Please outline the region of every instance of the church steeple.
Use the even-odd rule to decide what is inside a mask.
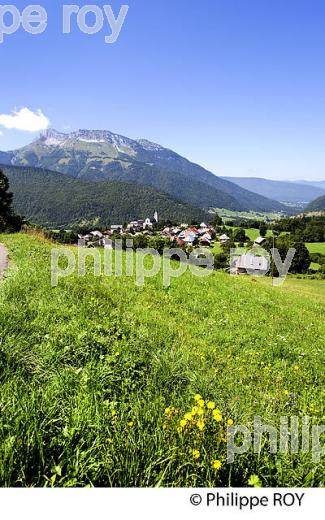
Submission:
[[[154,214],[154,219],[156,222],[157,224],[158,222],[158,213],[156,210]]]

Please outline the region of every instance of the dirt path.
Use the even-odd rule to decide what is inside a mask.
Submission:
[[[2,278],[5,271],[8,267],[8,253],[6,248],[1,243],[0,245],[0,279]]]

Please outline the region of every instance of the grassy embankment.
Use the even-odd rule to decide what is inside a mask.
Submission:
[[[0,357],[1,390],[0,405],[0,485],[5,486],[83,485],[126,486],[208,486],[247,485],[251,475],[257,475],[264,486],[315,486],[324,484],[324,464],[314,465],[309,454],[269,455],[266,440],[261,456],[250,451],[237,457],[231,466],[226,463],[225,427],[229,420],[252,428],[254,415],[279,428],[280,416],[311,416],[314,423],[324,423],[324,389],[323,352],[325,335],[324,300],[291,291],[272,289],[247,278],[233,278],[217,272],[208,278],[195,278],[189,273],[172,281],[171,288],[163,289],[161,275],[148,279],[144,287],[136,287],[133,278],[95,277],[89,272],[83,279],[75,275],[61,280],[57,289],[50,286],[50,244],[40,239],[22,235],[0,237],[9,249],[11,265],[7,279],[0,285],[0,320],[1,334]],[[193,396],[198,393],[215,404],[217,412],[199,402],[193,410]]]

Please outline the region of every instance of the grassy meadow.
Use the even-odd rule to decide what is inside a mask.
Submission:
[[[281,213],[271,212],[267,212],[245,211],[233,211],[228,209],[222,208],[214,208],[216,212],[225,219],[242,218],[255,220],[259,220],[263,223],[267,217],[271,220],[275,220],[281,216]]]
[[[320,255],[325,255],[325,242],[317,242],[315,243],[307,243],[305,244],[310,254],[317,253],[322,254]],[[315,262],[311,262],[310,268],[316,270],[316,271],[320,269],[321,265]]]
[[[318,242],[314,243],[306,243],[306,247],[307,247],[310,253],[319,253],[325,255],[325,242]]]
[[[277,291],[282,294],[289,295],[293,294],[298,295],[302,297],[310,299],[317,302],[325,303],[325,280],[319,280],[304,278],[297,278],[293,275],[288,275],[284,284],[282,287],[277,288]],[[264,286],[272,286],[272,281],[270,277],[262,277],[260,278],[254,278],[260,283]]]
[[[10,252],[10,269],[0,287],[0,369],[1,385],[0,408],[0,486],[246,486],[254,482],[264,486],[324,486],[324,462],[314,465],[310,453],[270,455],[267,436],[259,456],[251,451],[237,456],[231,465],[226,462],[227,425],[242,424],[252,429],[254,416],[260,415],[264,422],[279,427],[280,416],[309,416],[314,424],[324,424],[324,375],[325,305],[323,287],[319,288],[320,297],[311,298],[307,292],[274,288],[247,277],[232,277],[217,271],[207,278],[196,278],[189,272],[172,282],[170,288],[164,288],[161,275],[148,279],[143,287],[137,287],[132,277],[95,277],[90,268],[83,279],[75,274],[60,280],[58,287],[52,288],[50,282],[50,255],[52,244],[40,238],[24,235],[1,235],[0,240]]]

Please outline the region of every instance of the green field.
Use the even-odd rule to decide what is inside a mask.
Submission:
[[[248,228],[250,229],[245,229],[246,235],[250,240],[255,241],[260,235],[260,233],[258,229],[252,228]],[[272,232],[271,230],[267,230],[266,237],[268,237],[272,236]]]
[[[320,264],[313,262],[311,262],[310,265],[310,267],[309,267],[311,270],[318,271],[320,268],[321,267]]]
[[[310,453],[270,455],[266,437],[259,455],[251,449],[235,458],[232,464],[226,463],[227,421],[252,429],[254,416],[261,416],[264,422],[279,428],[280,416],[310,416],[313,424],[324,424],[324,375],[325,307],[323,286],[319,282],[305,290],[285,286],[280,290],[246,277],[232,277],[217,271],[208,278],[196,278],[190,272],[172,281],[170,288],[164,288],[161,275],[148,279],[143,287],[136,287],[133,277],[95,277],[90,268],[84,278],[75,275],[60,280],[58,287],[52,288],[50,282],[50,243],[27,235],[1,235],[0,242],[7,244],[10,254],[10,271],[0,286],[0,372],[1,376],[0,417],[0,486],[247,486],[255,474],[262,486],[324,486],[324,461],[314,465]],[[206,402],[194,401],[195,394],[200,394]]]
[[[250,229],[245,229],[246,236],[252,241],[255,241],[260,235],[260,233],[258,229],[252,228],[248,228]]]
[[[319,253],[325,255],[325,242],[321,242],[317,243],[306,243],[306,247],[307,247],[310,253]]]
[[[313,280],[306,278],[301,279],[297,278],[290,274],[286,279],[286,280],[283,286],[275,289],[273,289],[283,294],[294,293],[303,297],[324,303],[325,303],[325,280]],[[272,284],[272,280],[268,277],[261,278],[256,278],[257,281],[265,286],[269,286]]]
[[[218,254],[222,253],[222,248],[220,243],[217,239],[213,244],[213,248],[211,249],[212,253],[217,254]]]
[[[305,244],[310,253],[319,253],[323,255],[325,255],[325,242],[321,242],[317,243],[307,243]],[[310,265],[310,268],[317,271],[321,267],[319,263],[312,262]]]
[[[272,220],[276,220],[282,217],[282,213],[269,213],[249,211],[242,211],[244,212],[237,211],[233,211],[228,209],[222,208],[216,208],[211,212],[216,212],[224,219],[242,218],[245,219],[259,220],[264,222],[267,217]]]

